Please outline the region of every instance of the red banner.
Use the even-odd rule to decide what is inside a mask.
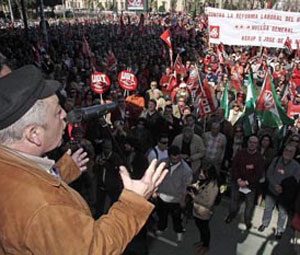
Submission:
[[[203,82],[203,86],[202,88],[198,88],[200,89],[200,93],[196,100],[197,103],[198,101],[198,113],[199,117],[203,118],[216,111],[216,110],[218,106],[218,102],[217,102],[215,97],[212,94],[208,84],[207,79],[206,78]]]
[[[137,79],[135,75],[131,72],[126,70],[124,70],[120,72],[118,76],[118,80],[121,87],[125,90],[131,91],[136,89],[137,85]]]
[[[101,72],[95,72],[91,74],[90,81],[90,86],[93,91],[98,94],[102,94],[108,90],[110,85],[110,81],[109,77],[105,74]]]

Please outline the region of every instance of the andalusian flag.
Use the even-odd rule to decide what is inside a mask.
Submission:
[[[228,119],[229,115],[229,111],[228,96],[228,80],[225,85],[224,92],[223,90],[223,95],[221,100],[220,107],[224,109],[225,111],[224,118],[227,119]]]
[[[252,75],[251,72],[248,76],[247,89],[246,99],[245,104],[244,113],[241,118],[243,118],[243,120],[244,132],[245,136],[250,136],[252,133],[252,128],[254,124],[255,120],[255,92],[251,75]]]
[[[257,114],[260,118],[262,126],[267,127],[279,127],[283,125],[293,125],[293,120],[288,117],[285,112],[282,108],[277,96],[271,76],[269,73],[266,73],[265,79],[256,107]]]

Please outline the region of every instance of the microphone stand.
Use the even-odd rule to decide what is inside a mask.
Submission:
[[[116,149],[124,163],[126,163],[126,159],[122,150],[119,143],[115,138],[112,133],[104,117],[105,116],[100,116],[98,119],[101,126],[106,133],[111,139],[113,143],[114,146],[115,144],[114,148],[116,148]]]

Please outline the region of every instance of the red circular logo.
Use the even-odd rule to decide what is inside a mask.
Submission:
[[[274,108],[275,103],[274,100],[272,92],[268,90],[267,89],[264,93],[263,97],[264,99],[264,107],[268,110],[272,108]]]
[[[125,90],[131,91],[136,89],[137,85],[137,79],[135,75],[131,72],[126,70],[124,70],[120,72],[118,76],[118,80],[121,87]]]
[[[110,81],[109,77],[105,74],[101,72],[95,72],[91,74],[90,81],[90,86],[93,91],[98,94],[102,94],[108,90],[110,85]]]

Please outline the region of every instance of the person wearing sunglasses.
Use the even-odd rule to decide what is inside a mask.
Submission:
[[[168,134],[161,134],[158,141],[156,146],[152,147],[149,151],[148,155],[147,156],[149,164],[153,159],[157,158],[156,159],[159,161],[160,161],[167,158],[168,156],[168,147],[169,141]]]

